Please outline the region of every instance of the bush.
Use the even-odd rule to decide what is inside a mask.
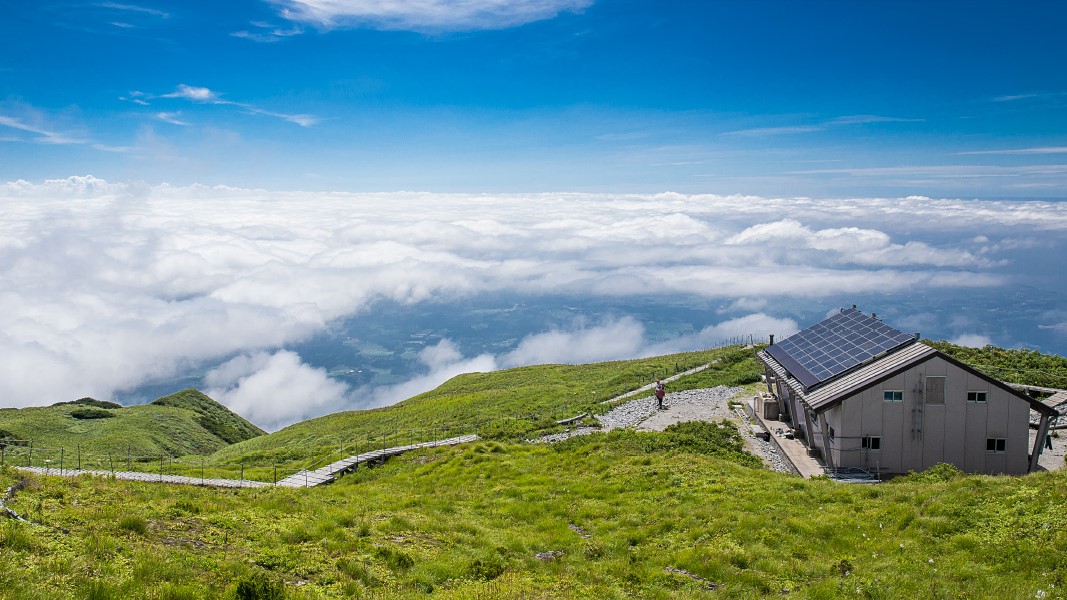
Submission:
[[[122,405],[108,401],[102,401],[87,397],[75,401],[69,402],[59,402],[52,405],[52,406],[75,405],[89,407],[93,407],[110,410],[122,408]]]
[[[70,416],[76,419],[94,419],[111,418],[115,416],[110,410],[92,407],[73,409],[70,414]]]
[[[147,532],[147,523],[143,518],[133,515],[128,515],[121,518],[118,525],[120,529],[140,534],[143,534]]]
[[[489,581],[495,579],[505,572],[505,564],[498,559],[492,558],[483,560],[479,558],[473,561],[468,567],[466,571],[467,577],[471,579]]]
[[[908,475],[898,478],[892,481],[906,481],[928,483],[935,483],[951,481],[967,475],[951,464],[945,463],[939,463],[930,468],[920,472],[910,471]]]
[[[15,521],[9,521],[0,526],[0,548],[5,548],[14,551],[31,551],[34,547],[34,541],[30,534],[26,531],[26,527]]]
[[[281,600],[285,598],[284,585],[272,579],[264,571],[257,571],[244,577],[237,583],[235,594],[235,600]]]

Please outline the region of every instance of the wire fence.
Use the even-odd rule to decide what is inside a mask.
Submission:
[[[95,447],[54,447],[38,445],[33,439],[0,438],[0,465],[41,469],[58,474],[75,474],[79,472],[112,473],[137,473],[160,476],[178,476],[206,482],[210,480],[244,481],[274,484],[294,474],[311,471],[349,457],[380,450],[435,442],[472,435],[493,439],[516,439],[532,432],[547,432],[562,427],[557,421],[569,420],[582,413],[590,415],[606,409],[597,407],[602,399],[595,396],[588,402],[567,399],[548,414],[537,413],[518,414],[477,421],[462,419],[462,415],[453,415],[451,422],[432,422],[411,426],[411,417],[396,416],[364,434],[334,437],[310,436],[294,440],[281,450],[272,449],[269,456],[257,456],[255,452],[243,457],[230,460],[210,460],[208,456],[176,456],[160,451],[147,451],[131,447],[102,449]],[[763,339],[751,334],[725,339],[705,349],[710,351],[738,345],[764,343]],[[636,389],[671,374],[669,367],[662,373],[653,372],[636,374]],[[695,365],[678,363],[673,365],[675,375],[690,369]]]

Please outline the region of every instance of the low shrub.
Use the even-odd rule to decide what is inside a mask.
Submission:
[[[26,525],[13,521],[9,521],[0,526],[0,547],[14,551],[31,551],[34,547],[34,542],[33,538],[26,529]]]
[[[147,522],[142,518],[135,515],[128,515],[120,518],[118,525],[120,529],[140,534],[143,534],[147,532]]]
[[[78,408],[71,411],[70,416],[76,419],[86,420],[87,419],[96,419],[111,418],[115,416],[110,410],[92,407],[87,407],[83,408]]]
[[[262,571],[256,571],[238,580],[234,594],[235,600],[283,600],[286,596],[283,584],[274,580],[266,573]]]

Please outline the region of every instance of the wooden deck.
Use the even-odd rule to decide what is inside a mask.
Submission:
[[[99,477],[111,477],[122,480],[229,488],[258,488],[276,486],[299,488],[312,487],[335,481],[338,476],[356,469],[358,465],[382,460],[417,449],[450,446],[474,441],[479,438],[474,434],[377,450],[345,458],[315,470],[302,470],[279,481],[275,484],[251,480],[205,478],[130,471],[111,471],[64,469],[37,467],[14,467],[20,470],[44,475],[74,477],[82,475],[89,475]]]

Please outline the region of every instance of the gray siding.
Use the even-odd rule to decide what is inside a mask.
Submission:
[[[1029,407],[1027,402],[985,380],[938,357],[934,357],[868,389],[851,396],[826,412],[828,426],[835,428],[835,438],[832,452],[835,466],[877,469],[888,474],[923,470],[941,462],[950,462],[966,472],[1023,474],[1027,471]],[[922,384],[927,376],[946,376],[944,404],[926,404]],[[1005,452],[987,452],[987,441],[991,438],[1005,439]],[[864,435],[881,437],[879,450],[861,448]],[[904,392],[902,402],[884,402],[883,391],[899,390]],[[986,392],[986,403],[968,402],[967,392]]]

